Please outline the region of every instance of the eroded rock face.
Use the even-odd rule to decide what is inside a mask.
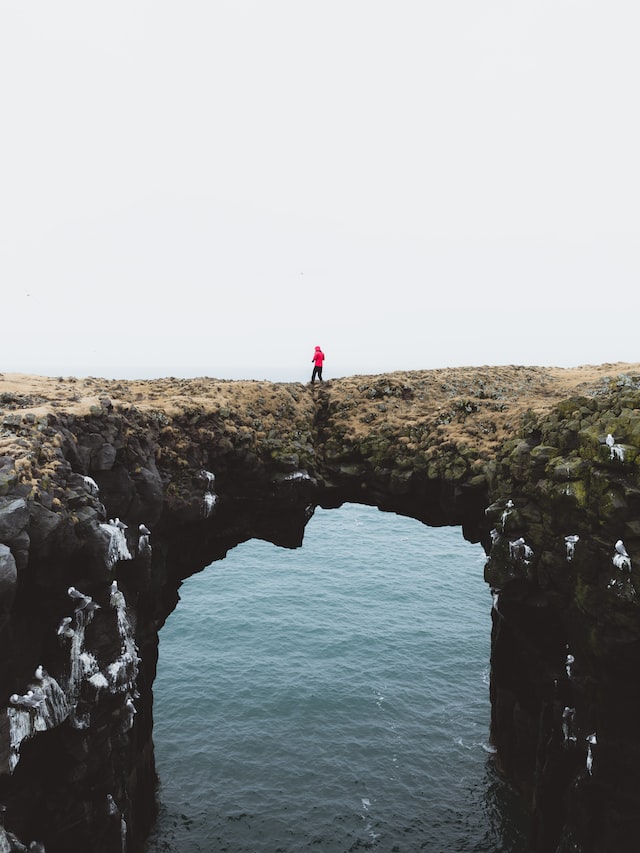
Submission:
[[[103,396],[88,414],[54,413],[36,416],[12,411],[3,424],[19,451],[0,457],[0,802],[6,804],[5,827],[24,842],[43,841],[48,852],[88,849],[98,853],[139,849],[153,817],[155,776],[152,737],[152,689],[157,658],[158,630],[177,603],[179,582],[251,537],[263,538],[285,547],[299,547],[313,509],[354,501],[409,515],[430,525],[459,524],[470,541],[481,541],[487,553],[486,580],[492,591],[492,733],[500,765],[532,806],[535,851],[599,853],[637,849],[640,804],[640,608],[636,593],[640,555],[640,480],[636,460],[640,443],[640,395],[636,379],[600,384],[586,396],[567,399],[506,429],[503,421],[492,429],[488,411],[503,412],[506,404],[487,375],[481,386],[442,384],[448,407],[431,405],[423,376],[372,377],[316,389],[261,384],[234,410],[230,394],[223,405],[183,407],[181,412],[118,406]],[[0,829],[0,849],[10,843]]]
[[[519,437],[503,446],[496,463],[495,486],[502,496],[488,511],[493,531],[485,575],[494,590],[492,670],[492,732],[504,770],[532,798],[536,851],[632,850],[640,838],[640,745],[636,725],[640,712],[640,615],[635,555],[640,556],[640,483],[636,461],[640,423],[640,393],[626,386],[613,397],[569,399],[544,421],[532,421]]]

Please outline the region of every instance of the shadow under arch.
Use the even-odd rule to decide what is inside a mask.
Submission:
[[[464,540],[458,527],[433,528],[362,504],[345,503],[340,509],[318,510],[307,526],[302,549],[280,549],[254,538],[184,582],[182,600],[160,633],[160,658],[154,690],[156,759],[161,781],[159,820],[146,848],[149,853],[197,850],[209,839],[232,851],[322,849],[330,853],[361,847],[466,850],[524,849],[525,821],[521,806],[493,769],[489,744],[489,634],[491,599],[482,576],[483,551]]]

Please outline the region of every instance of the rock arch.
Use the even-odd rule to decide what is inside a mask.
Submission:
[[[640,742],[636,726],[640,710],[640,625],[636,565],[640,552],[640,484],[636,460],[640,443],[640,379],[636,373],[600,370],[581,383],[531,367],[474,372],[459,370],[349,378],[310,390],[299,385],[162,380],[155,399],[135,405],[135,385],[94,381],[91,406],[54,405],[53,386],[43,400],[18,399],[4,416],[0,484],[0,695],[0,801],[7,805],[6,826],[26,841],[41,837],[50,853],[84,845],[98,853],[120,850],[124,832],[133,851],[145,836],[154,803],[152,692],[159,628],[176,603],[178,583],[250,537],[263,538],[285,547],[297,547],[314,506],[335,507],[346,501],[366,503],[435,525],[460,524],[467,539],[482,543],[488,556],[485,574],[497,601],[492,613],[492,733],[503,768],[534,810],[534,850],[625,851],[640,839]]]

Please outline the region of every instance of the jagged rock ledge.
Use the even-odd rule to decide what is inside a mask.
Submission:
[[[159,629],[176,604],[181,581],[253,536],[297,548],[316,506],[334,507],[351,500],[413,517],[429,525],[461,525],[466,538],[485,546],[492,638],[491,682],[492,734],[500,767],[525,796],[533,814],[533,851],[604,853],[636,849],[640,832],[640,606],[637,597],[640,550],[640,365],[604,365],[570,370],[515,367],[441,370],[350,377],[314,386],[205,379],[126,382],[0,375],[0,801],[5,809],[0,852],[20,850],[35,839],[50,853],[84,849],[100,853],[140,850],[156,808],[151,706]]]

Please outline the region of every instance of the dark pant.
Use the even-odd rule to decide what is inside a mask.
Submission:
[[[320,381],[324,381],[322,379],[322,366],[321,366],[315,365],[317,366],[314,366],[312,374],[311,380],[312,384],[317,376]]]

